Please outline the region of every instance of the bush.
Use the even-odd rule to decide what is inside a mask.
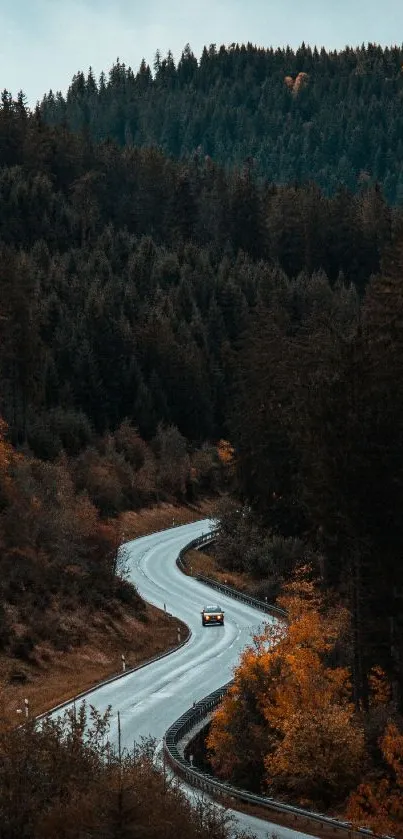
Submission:
[[[12,642],[10,652],[17,658],[27,661],[31,661],[32,655],[37,639],[32,635],[28,633],[17,639]]]
[[[117,579],[115,585],[115,595],[123,604],[135,607],[136,609],[140,609],[144,608],[144,603],[140,597],[135,587],[130,583],[122,579]]]
[[[55,460],[63,449],[70,456],[77,456],[90,442],[93,436],[93,431],[87,417],[83,412],[70,409],[64,409],[59,407],[39,416],[31,417],[29,421],[27,435],[28,443],[36,457],[46,460]]]
[[[175,426],[171,425],[165,428],[161,423],[152,442],[152,448],[157,458],[158,470],[157,474],[158,480],[158,488],[164,498],[170,499],[173,497],[179,500],[185,498],[190,481],[191,472],[186,440]]]
[[[298,564],[302,562],[305,554],[304,544],[301,540],[291,537],[285,537],[274,534],[269,534],[264,537],[262,533],[261,541],[253,541],[252,546],[246,551],[245,558],[245,569],[256,575],[263,578],[267,577],[274,581],[280,580],[289,576]]]
[[[6,649],[11,637],[11,631],[7,614],[0,600],[0,650]]]
[[[213,493],[217,491],[220,479],[220,465],[216,449],[213,445],[204,444],[201,449],[194,452],[191,459],[191,479],[194,490],[198,493]]]
[[[116,451],[122,454],[127,462],[137,471],[144,465],[148,452],[148,448],[146,444],[139,435],[138,430],[133,427],[129,420],[125,420],[114,433],[113,437],[115,442]]]
[[[54,720],[47,718],[39,726],[30,721],[12,731],[0,731],[0,822],[4,839],[41,839],[57,837],[61,839],[98,839],[106,837],[161,839],[176,839],[182,835],[190,839],[229,839],[231,823],[225,811],[200,800],[194,809],[176,784],[155,769],[152,759],[155,743],[148,741],[136,744],[132,752],[125,751],[119,756],[108,743],[110,708],[103,717],[93,710],[89,714],[83,704],[75,713],[67,712],[62,719]]]
[[[119,462],[118,457],[102,456],[97,450],[92,448],[85,451],[77,460],[74,467],[75,477],[78,489],[84,489],[88,492],[88,496],[104,518],[114,515],[124,509],[122,478],[124,470],[124,458]],[[125,476],[127,480],[127,471]]]

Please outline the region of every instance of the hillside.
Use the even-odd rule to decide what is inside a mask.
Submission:
[[[403,158],[402,74],[403,52],[402,47],[384,48],[374,44],[332,52],[303,45],[298,49],[258,49],[250,45],[232,45],[228,48],[205,47],[199,63],[188,46],[176,67],[171,54],[164,58],[157,53],[152,71],[144,62],[137,73],[119,62],[97,81],[92,74],[76,73],[66,97],[51,92],[43,98],[40,108],[45,120],[51,124],[66,124],[76,131],[84,129],[96,142],[111,137],[122,147],[157,147],[176,158],[209,157],[224,167],[239,168],[251,160],[257,176],[277,184],[313,181],[328,194],[333,194],[341,184],[356,193],[366,183],[380,183],[389,204],[400,203],[403,198],[402,162]]]
[[[285,537],[308,538],[314,549],[325,554],[327,583],[341,588],[352,575],[349,541],[355,532],[372,556],[365,557],[367,598],[382,616],[382,639],[360,640],[370,666],[380,653],[387,671],[396,670],[387,647],[391,615],[401,638],[394,593],[399,525],[390,526],[399,505],[399,479],[388,464],[398,468],[399,402],[399,334],[392,326],[401,306],[399,284],[401,212],[388,206],[378,187],[368,185],[356,196],[341,188],[330,198],[313,185],[276,187],[255,181],[252,171],[226,172],[211,161],[175,162],[154,149],[121,148],[112,141],[93,143],[87,133],[74,135],[64,126],[47,126],[39,110],[31,115],[20,96],[15,102],[4,92],[0,117],[0,334],[1,412],[16,451],[32,460],[17,471],[19,505],[46,492],[46,481],[62,482],[73,512],[86,496],[97,540],[107,517],[167,500],[187,502],[235,485],[225,470],[225,452],[218,440],[229,436],[237,455],[237,491],[274,531]],[[377,584],[377,557],[385,552],[383,529],[388,520],[390,569],[383,576],[384,593]],[[42,526],[53,554],[56,536],[46,521]],[[68,542],[61,548],[61,561],[70,567]],[[379,480],[389,488],[379,504]],[[383,340],[373,343],[371,329],[377,329]],[[366,632],[370,633],[371,611],[366,609]],[[258,538],[253,566],[260,567]],[[92,554],[86,533],[85,560]],[[373,464],[382,440],[382,460]],[[352,448],[346,465],[346,440]],[[7,548],[17,547],[7,534]]]
[[[0,284],[1,334],[0,369],[3,383],[0,410],[9,425],[13,442],[27,441],[39,457],[54,458],[63,447],[70,455],[78,453],[97,434],[115,428],[126,418],[132,419],[144,438],[155,437],[159,422],[175,425],[186,439],[199,443],[225,436],[232,381],[231,362],[233,349],[256,304],[280,304],[290,315],[314,304],[316,297],[328,300],[330,306],[352,305],[356,288],[361,295],[371,276],[379,271],[381,254],[389,240],[394,215],[377,187],[368,186],[356,197],[341,187],[331,199],[313,185],[274,187],[256,183],[252,172],[228,173],[209,161],[175,162],[154,149],[120,148],[111,141],[93,145],[87,135],[71,135],[64,126],[48,128],[38,111],[30,115],[21,97],[15,102],[4,92],[0,118]]]
[[[355,197],[342,187],[330,198],[313,185],[274,187],[256,181],[251,171],[227,173],[211,161],[175,162],[153,149],[121,148],[111,141],[92,144],[87,132],[77,136],[62,126],[48,127],[39,112],[29,113],[21,96],[15,101],[4,92],[0,112],[0,372],[2,380],[0,412],[7,424],[10,442],[29,463],[18,467],[15,480],[18,505],[30,504],[30,516],[37,517],[53,558],[59,536],[31,505],[31,494],[46,506],[59,483],[69,499],[63,510],[80,509],[80,498],[88,498],[92,538],[104,538],[103,523],[108,517],[166,500],[189,501],[229,486],[218,439],[230,435],[238,454],[238,491],[262,514],[269,526],[297,537],[321,524],[311,506],[312,446],[304,439],[312,423],[313,439],[322,425],[316,416],[305,417],[308,406],[297,359],[318,372],[312,372],[314,385],[325,398],[325,382],[344,377],[342,357],[356,332],[361,301],[399,229],[400,212],[389,207],[378,188],[368,185]],[[37,551],[43,539],[13,528],[5,537],[7,549]],[[70,568],[68,536],[55,554]],[[85,547],[76,549],[89,562],[93,545],[84,529]],[[332,416],[342,428],[348,416],[331,407]],[[11,523],[14,507],[5,487]],[[302,340],[313,343],[306,351]]]

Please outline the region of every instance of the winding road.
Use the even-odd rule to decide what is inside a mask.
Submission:
[[[263,619],[262,613],[247,605],[213,591],[207,586],[183,574],[175,563],[180,550],[192,540],[208,532],[212,523],[207,519],[133,540],[125,545],[130,579],[146,601],[169,612],[186,623],[191,631],[191,638],[183,647],[169,655],[119,679],[95,689],[89,694],[87,701],[101,712],[112,706],[110,740],[117,742],[117,713],[120,713],[122,746],[131,749],[134,743],[150,735],[160,741],[168,727],[193,704],[231,679],[241,651],[261,624]],[[241,829],[250,831],[260,839],[265,839],[274,832],[279,839],[293,839],[307,835],[242,814],[234,813],[236,822]],[[225,611],[225,626],[202,627],[200,612],[204,605],[214,605],[218,602]],[[275,620],[265,615],[265,620]]]

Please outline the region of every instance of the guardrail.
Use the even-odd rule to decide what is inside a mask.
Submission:
[[[210,586],[234,599],[245,603],[268,614],[274,615],[284,620],[288,619],[286,611],[278,607],[253,597],[207,576],[199,574],[191,574],[193,578]],[[193,549],[198,549],[214,541],[217,537],[217,531],[215,530],[195,539],[184,548],[180,552],[177,559],[177,566],[186,574],[190,574],[184,560],[187,552]]]
[[[76,702],[84,699],[98,689],[125,677],[153,663],[162,659],[183,647],[190,640],[192,632],[188,629],[186,636],[183,641],[168,650],[132,667],[127,667],[124,672],[120,672],[96,683],[89,688],[77,694],[49,709],[45,712],[35,715],[35,719],[39,721],[56,712],[64,709]],[[183,556],[195,543],[200,544],[210,541],[215,537],[215,533],[208,533],[200,538],[194,540],[181,550],[179,556]],[[165,529],[156,532],[161,533],[165,532]],[[183,526],[177,523],[176,527]],[[131,541],[136,540],[128,540],[127,544]]]
[[[375,834],[367,828],[355,828],[350,822],[343,822],[328,816],[276,801],[270,798],[250,793],[244,790],[219,781],[213,775],[194,768],[179,750],[179,742],[201,721],[207,718],[218,705],[233,682],[229,682],[197,703],[177,720],[166,732],[163,743],[165,758],[175,773],[192,786],[219,799],[235,799],[244,803],[265,809],[269,812],[290,816],[294,822],[303,820],[305,824],[314,822],[323,828],[327,827],[335,831],[341,830],[350,837],[361,836],[369,836],[373,838]]]
[[[186,553],[193,549],[197,549],[213,541],[217,538],[217,530],[212,530],[196,538],[190,542],[179,552],[176,562],[179,568],[185,573],[187,573],[187,568],[184,560]]]
[[[178,746],[181,740],[216,708],[233,682],[231,681],[198,702],[178,719],[167,731],[164,737],[163,746],[166,759],[173,770],[190,785],[217,798],[227,799],[232,798],[247,804],[260,807],[274,813],[287,815],[295,821],[314,822],[321,827],[327,827],[335,831],[341,830],[349,836],[376,836],[370,829],[354,827],[351,823],[338,820],[331,817],[279,802],[267,797],[256,795],[217,780],[213,775],[197,769],[180,753]],[[268,614],[273,614],[284,620],[288,620],[286,611],[238,591],[227,585],[200,574],[193,574],[194,578],[215,588],[224,594],[248,604]],[[188,570],[184,561],[185,555],[189,550],[196,549],[210,543],[217,538],[217,531],[212,531],[194,540],[181,550],[177,559],[177,566],[188,575]]]
[[[354,828],[351,824],[293,806],[280,803],[266,797],[256,795],[217,780],[214,776],[196,769],[179,753],[178,744],[201,720],[206,719],[218,705],[233,682],[229,682],[197,703],[177,720],[168,730],[164,736],[163,745],[165,756],[174,771],[191,785],[218,798],[226,799],[231,798],[278,813],[287,814],[297,820],[303,819],[307,822],[315,821],[322,826],[329,826],[335,830],[343,830],[350,837],[357,835],[376,836],[367,828]],[[100,687],[108,684],[165,657],[186,644],[191,636],[190,629],[186,639],[172,649],[149,660],[103,681],[35,717],[36,721],[66,707],[76,701],[84,698]],[[243,593],[203,575],[191,575],[196,579],[216,588],[227,595],[244,602],[269,614],[275,614],[284,619],[288,618],[285,611]],[[217,538],[216,530],[195,539],[179,552],[176,565],[187,574],[184,557],[189,550],[199,548]]]
[[[35,716],[35,720],[39,721],[56,712],[65,709],[70,705],[84,699],[98,689],[116,681],[122,679],[147,666],[166,657],[182,648],[190,639],[192,634],[190,629],[187,627],[187,633],[185,638],[179,643],[162,653],[150,658],[143,662],[132,667],[127,667],[124,672],[118,673],[106,679],[96,683],[91,687],[70,698],[40,714]]]

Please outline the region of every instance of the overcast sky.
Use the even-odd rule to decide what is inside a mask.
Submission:
[[[307,44],[335,48],[371,41],[384,45],[403,42],[403,0],[152,0],[0,0],[0,89],[8,88],[15,96],[20,88],[25,92],[31,106],[51,88],[65,93],[74,73],[92,66],[97,77],[102,70],[107,72],[117,57],[136,71],[143,56],[151,65],[157,48],[164,54],[170,47],[176,59],[188,41],[198,57],[203,45],[250,41],[263,47],[289,45],[296,47],[304,40]]]

